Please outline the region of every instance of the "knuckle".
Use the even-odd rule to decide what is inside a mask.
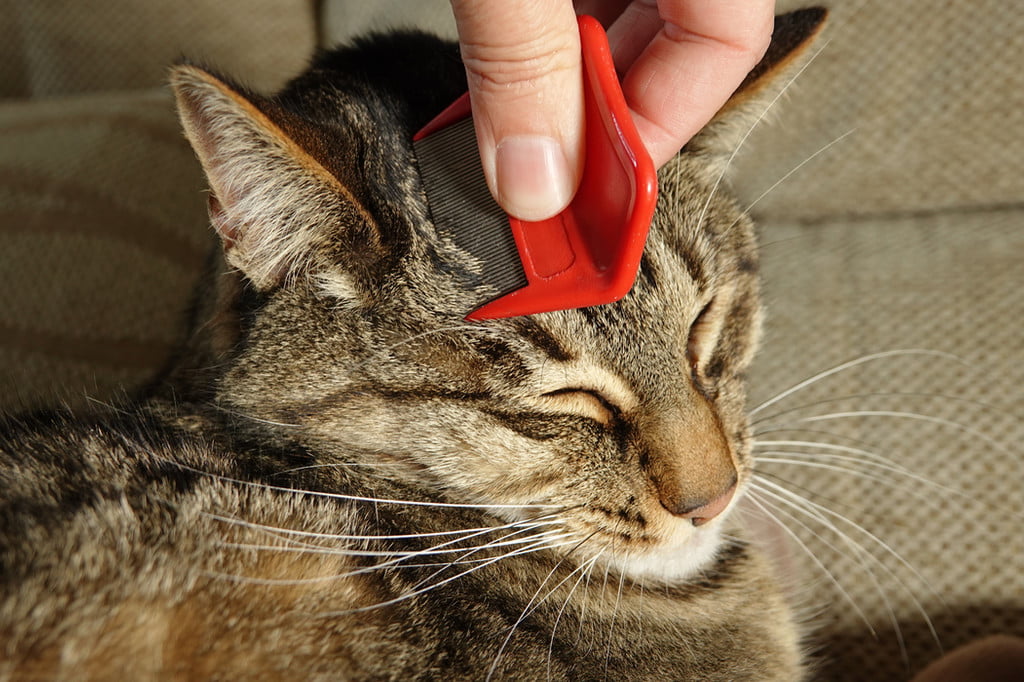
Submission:
[[[478,45],[463,45],[463,61],[471,84],[484,91],[528,90],[536,87],[546,80],[569,71],[573,68],[572,51],[561,46],[552,47],[536,39],[527,44],[519,45],[514,48]]]

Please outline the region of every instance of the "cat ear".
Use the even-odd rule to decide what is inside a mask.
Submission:
[[[221,238],[227,262],[242,272],[258,289],[265,290],[280,284],[284,279],[317,269],[336,234],[331,235],[332,226],[343,226],[351,240],[371,248],[380,246],[374,222],[343,184],[267,114],[275,110],[272,102],[244,95],[241,91],[196,66],[182,65],[172,69],[171,78],[183,127],[204,169],[212,192],[209,203],[211,223]],[[281,119],[285,112],[276,112]]]
[[[689,142],[686,149],[708,152],[715,157],[730,156],[751,129],[781,95],[812,56],[810,48],[815,42],[826,22],[828,10],[821,8],[807,8],[776,16],[771,43],[762,59],[747,76],[733,95],[706,127]]]

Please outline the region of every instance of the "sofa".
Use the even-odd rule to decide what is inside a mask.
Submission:
[[[904,680],[953,647],[995,633],[1024,635],[1024,138],[1024,8],[994,0],[941,4],[922,0],[832,0],[830,22],[814,58],[752,132],[732,164],[731,182],[760,225],[767,318],[765,340],[749,379],[763,478],[792,492],[762,493],[744,512],[789,546],[779,571],[809,633],[807,645],[822,680]],[[314,48],[340,42],[367,30],[416,25],[453,36],[453,24],[444,0],[251,0],[245,3],[137,1],[3,0],[0,27],[0,410],[105,402],[145,385],[166,362],[181,331],[182,316],[210,245],[202,173],[178,127],[165,77],[167,65],[182,54],[212,64],[259,90],[272,90],[301,69]],[[808,4],[779,0],[780,11]]]

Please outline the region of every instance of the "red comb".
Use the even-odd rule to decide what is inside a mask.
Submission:
[[[584,15],[579,18],[584,80],[585,158],[581,184],[569,207],[551,219],[531,223],[507,216],[527,284],[486,303],[466,316],[470,320],[493,319],[590,306],[612,302],[626,296],[635,281],[656,202],[657,191],[656,170],[640,138],[620,88],[607,38],[598,20]],[[471,116],[468,92],[418,132],[413,141],[421,140]],[[427,192],[434,213],[434,198]]]

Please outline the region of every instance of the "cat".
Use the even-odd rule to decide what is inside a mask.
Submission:
[[[410,135],[466,87],[456,46],[418,32],[377,35],[316,57],[309,69],[272,97],[256,95],[188,62],[171,75],[183,127],[209,177],[211,223],[221,242],[197,295],[189,338],[165,376],[135,400],[73,414],[60,411],[6,418],[0,431],[0,641],[0,678],[349,679],[574,679],[799,680],[804,674],[798,627],[769,566],[730,514],[751,477],[750,430],[744,412],[744,372],[756,348],[761,315],[753,224],[719,185],[731,151],[820,30],[826,12],[813,8],[778,17],[772,47],[723,111],[661,172],[659,203],[636,286],[617,304],[472,324],[463,317],[495,292],[487,289],[471,257],[433,229],[411,150]]]

